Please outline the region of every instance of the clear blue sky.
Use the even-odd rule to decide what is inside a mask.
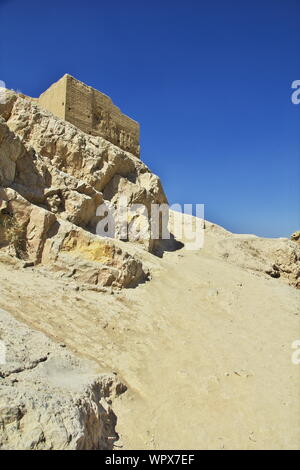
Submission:
[[[161,177],[170,203],[205,203],[206,218],[235,231],[267,236],[288,236],[300,227],[300,107],[291,103],[291,82],[300,78],[300,0],[187,0],[115,1],[77,0],[0,0],[0,79],[5,81],[8,88],[19,89],[26,94],[37,96],[62,75],[68,73],[111,96],[121,110],[141,123],[142,160]]]

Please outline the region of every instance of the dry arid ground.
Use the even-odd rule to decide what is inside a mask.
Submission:
[[[116,372],[129,389],[112,402],[118,420],[116,430],[121,438],[115,444],[118,449],[298,449],[300,441],[299,367],[291,362],[291,343],[299,337],[299,290],[279,280],[231,263],[220,254],[219,246],[225,235],[232,245],[237,240],[245,241],[245,237],[232,236],[219,227],[207,224],[204,248],[196,251],[179,250],[167,253],[161,259],[140,250],[140,256],[152,269],[152,279],[134,289],[122,290],[113,294],[74,289],[68,282],[51,279],[47,274],[30,267],[22,269],[5,256],[0,259],[0,307],[34,329],[44,332],[57,342],[64,342],[69,349],[78,355],[93,360],[99,367],[99,372]],[[268,245],[278,242],[265,240]]]
[[[137,240],[129,235],[127,242],[118,240],[118,225],[113,239],[98,235],[97,227],[102,220],[96,209],[104,203],[116,208],[125,195],[130,204],[142,204],[145,208],[168,203],[160,181],[138,157],[137,138],[121,129],[118,137],[113,115],[99,113],[96,129],[82,130],[40,106],[38,101],[5,89],[5,101],[0,102],[0,346],[7,348],[7,357],[0,363],[0,449],[296,449],[300,447],[300,365],[292,361],[293,345],[300,337],[300,232],[295,233],[291,239],[266,239],[248,235],[235,235],[212,223],[205,222],[204,247],[191,250],[187,239],[178,232],[178,213],[170,212],[170,231],[175,238],[165,242],[151,236],[151,217],[137,211],[127,214],[129,225],[137,222],[148,236]],[[85,90],[94,97],[94,91],[80,83]],[[105,138],[101,137],[101,128],[106,128]],[[185,222],[196,219],[185,216]]]

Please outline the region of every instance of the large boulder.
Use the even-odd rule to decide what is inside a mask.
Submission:
[[[299,244],[300,246],[300,231],[298,231],[294,232],[291,236],[291,240]]]

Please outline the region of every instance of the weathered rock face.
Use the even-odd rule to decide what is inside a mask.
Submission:
[[[299,244],[300,246],[300,231],[298,231],[294,232],[291,236],[291,240]]]
[[[0,309],[0,338],[7,347],[6,364],[0,364],[0,449],[41,450],[61,449],[70,450],[99,449],[111,449],[118,437],[115,431],[116,417],[110,405],[112,399],[125,391],[126,387],[113,375],[104,374],[99,375],[95,363],[77,358],[65,349],[63,344],[59,345],[48,339],[45,335],[19,323],[7,313]]]
[[[57,118],[50,113],[38,107],[34,101],[22,97],[11,91],[6,91],[6,103],[0,106],[0,185],[6,189],[2,192],[1,221],[2,228],[0,239],[7,244],[12,241],[12,231],[18,240],[12,243],[19,256],[22,250],[24,258],[35,263],[47,263],[56,269],[60,266],[67,270],[76,271],[74,275],[77,279],[95,284],[125,287],[135,285],[147,276],[139,261],[126,253],[124,243],[118,243],[108,239],[95,236],[96,228],[102,216],[97,216],[97,208],[105,202],[117,206],[121,196],[127,198],[129,204],[144,204],[148,209],[152,203],[159,204],[167,202],[158,177],[152,174],[146,166],[137,158],[100,137],[89,136],[70,124]],[[145,216],[136,212],[131,217],[144,228],[142,239],[128,240],[140,243],[149,251],[154,251],[159,241],[151,240],[150,229],[150,215]],[[100,255],[100,245],[105,248],[105,256]],[[89,255],[81,248],[87,243]],[[76,253],[77,268],[73,265]],[[64,240],[68,238],[68,249]]]
[[[300,249],[288,240],[276,240],[274,244],[270,240],[261,238],[246,239],[232,240],[227,245],[225,251],[228,261],[251,270],[265,273],[274,278],[280,278],[287,281],[291,285],[300,289]],[[222,245],[225,249],[226,244]]]
[[[274,278],[280,279],[299,289],[300,287],[300,246],[285,238],[275,239],[262,238],[251,235],[247,235],[233,234],[214,224],[206,222],[206,229],[211,234],[216,233],[216,243],[214,247],[216,255],[233,264],[254,272],[265,274]]]
[[[96,286],[131,287],[146,279],[148,273],[143,268],[142,263],[121,248],[121,242],[113,241],[111,239],[98,237],[69,222],[57,218],[55,214],[38,206],[31,204],[13,189],[0,189],[0,196],[2,203],[0,210],[0,242],[3,247],[7,247],[10,251],[14,255],[36,265],[41,264],[47,266],[51,270],[73,279],[79,283]]]
[[[63,200],[67,189],[90,198],[98,194],[98,198],[101,202],[101,195],[115,176],[121,177],[134,184],[134,192],[132,187],[129,194],[139,194],[140,202],[162,203],[167,201],[159,180],[140,160],[100,137],[92,137],[82,132],[74,126],[55,117],[50,113],[43,110],[30,101],[20,97],[16,98],[14,93],[9,92],[6,106],[2,112],[8,118],[6,122],[9,128],[22,142],[28,150],[34,149],[35,153],[27,155],[26,163],[21,163],[15,184],[37,188],[32,196],[36,198],[36,203],[49,205],[48,198],[55,195]],[[58,213],[65,212],[57,204]],[[23,175],[27,167],[27,176]],[[59,195],[59,189],[63,194]],[[141,191],[144,197],[141,199]]]
[[[20,141],[9,129],[6,125],[4,119],[0,118],[0,180],[2,185],[7,186],[11,185],[14,181],[16,173],[16,161],[24,155],[25,149]]]

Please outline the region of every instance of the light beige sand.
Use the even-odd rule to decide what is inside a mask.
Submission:
[[[116,371],[128,386],[128,391],[112,404],[118,418],[117,430],[121,437],[116,448],[125,449],[300,449],[300,366],[293,365],[291,343],[300,337],[300,291],[280,281],[236,266],[218,256],[216,246],[219,233],[207,233],[205,249],[194,252],[182,250],[166,254],[162,260],[145,253],[140,254],[152,269],[153,279],[142,286],[112,295],[89,291],[77,292],[70,288],[66,281],[58,281],[31,268],[21,269],[8,265],[8,259],[4,257],[0,261],[0,306],[28,324],[63,342],[72,350],[97,361],[100,371]]]

